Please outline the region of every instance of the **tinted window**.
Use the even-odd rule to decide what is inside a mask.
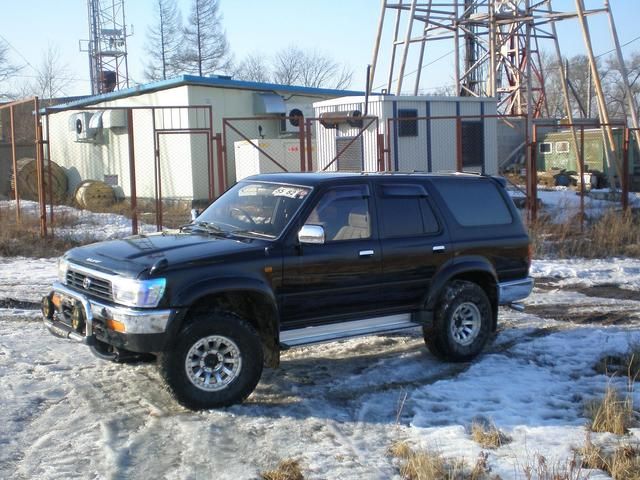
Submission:
[[[441,179],[432,183],[439,192],[458,223],[463,226],[499,225],[510,224],[513,220],[509,209],[504,199],[498,190],[498,186],[491,181],[453,181]]]
[[[371,234],[368,190],[365,185],[333,188],[324,193],[304,224],[319,225],[324,228],[326,242],[370,238]]]
[[[416,119],[418,115],[418,111],[415,109],[398,109],[398,133],[399,137],[403,137],[418,136],[418,123]]]
[[[382,199],[380,203],[380,212],[382,236],[387,238],[394,237],[419,235],[437,232],[440,228],[426,197],[427,193],[422,185],[413,184],[391,184],[389,185],[381,185],[378,190]]]

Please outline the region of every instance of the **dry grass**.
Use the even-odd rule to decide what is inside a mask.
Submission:
[[[634,382],[640,377],[640,343],[636,341],[629,343],[627,352],[621,355],[606,355],[597,361],[595,368],[596,372],[606,375],[613,376],[613,375],[626,376]]]
[[[511,442],[511,438],[498,429],[495,425],[489,425],[482,423],[474,422],[471,427],[471,436],[474,441],[484,448],[492,449],[496,449]]]
[[[588,434],[585,446],[578,452],[582,460],[582,466],[585,468],[602,470],[609,474],[615,480],[640,480],[640,450],[637,446],[633,446],[629,444],[621,444],[611,453],[606,453],[603,448],[593,444]]]
[[[280,462],[276,469],[260,473],[263,480],[304,480],[304,476],[302,473],[298,460],[288,459]]]
[[[40,220],[32,215],[23,214],[20,223],[16,222],[15,209],[3,209],[0,213],[0,256],[15,256],[48,257],[59,256],[70,248],[80,245],[77,241],[59,236],[52,238],[40,238]],[[72,220],[63,216],[55,218],[57,226],[72,225]]]
[[[523,469],[524,478],[528,480],[582,480],[588,477],[582,469],[581,464],[576,454],[573,458],[565,462],[549,463],[545,456],[536,454],[533,459]]]
[[[627,395],[625,399],[621,398],[617,390],[610,386],[602,399],[589,402],[586,406],[586,414],[590,421],[588,428],[594,432],[608,432],[620,435],[626,434],[634,419],[633,404],[631,395]]]
[[[415,451],[405,442],[398,442],[390,447],[389,454],[404,461],[400,468],[400,475],[407,480],[485,480],[489,478],[489,468],[487,462],[487,454],[483,453],[479,456],[473,468],[469,469],[464,459],[446,459],[440,453],[429,451]]]
[[[594,258],[600,258],[618,255],[640,257],[640,223],[635,213],[629,211],[625,213],[610,211],[598,219],[585,222],[584,233],[580,228],[580,221],[577,216],[566,223],[560,224],[554,224],[544,217],[540,218],[537,223],[531,225],[529,230],[536,257],[545,256],[553,256],[561,258],[577,257]]]

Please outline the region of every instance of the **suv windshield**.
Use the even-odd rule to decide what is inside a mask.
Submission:
[[[291,185],[254,182],[240,182],[227,191],[203,212],[193,223],[194,227],[200,226],[205,230],[212,233],[229,233],[233,234],[277,238],[311,192],[311,188]]]

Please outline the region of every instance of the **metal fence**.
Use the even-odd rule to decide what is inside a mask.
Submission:
[[[529,200],[529,219],[532,223],[538,219],[538,191],[539,185],[550,187],[575,187],[580,198],[577,213],[581,230],[586,220],[585,198],[587,195],[596,200],[606,200],[618,203],[624,212],[629,208],[629,193],[632,186],[638,187],[640,176],[640,163],[638,153],[638,143],[634,140],[635,132],[623,123],[601,123],[595,122],[574,124],[537,121],[533,126],[533,136],[531,146],[530,164],[527,170],[527,188]]]
[[[529,138],[526,116],[469,115],[390,118],[383,122],[374,116],[361,116],[348,112],[325,112],[318,118],[267,116],[222,119],[222,132],[214,133],[212,106],[121,107],[116,106],[69,109],[42,106],[37,98],[0,106],[0,201],[0,216],[13,218],[20,224],[28,216],[43,236],[68,232],[70,226],[63,209],[48,208],[54,205],[70,205],[98,212],[123,214],[129,223],[129,233],[173,227],[189,221],[191,209],[204,207],[235,181],[256,173],[288,171],[400,171],[502,173],[513,174],[515,184],[522,183],[529,221],[535,221],[538,214],[538,185],[546,183],[576,188],[580,196],[580,224],[585,222],[585,194],[607,185],[613,192],[597,194],[618,201],[623,209],[629,208],[628,190],[640,188],[640,165],[636,138],[640,133],[619,124],[560,125],[554,121],[536,121],[532,127],[533,137]]]
[[[28,223],[34,228],[39,229],[41,236],[45,236],[47,232],[45,209],[45,195],[51,192],[52,177],[45,172],[43,137],[39,112],[41,101],[36,97],[0,106],[0,200],[7,199],[0,206],[0,216],[6,220],[15,218],[15,224]]]
[[[212,126],[213,114],[210,106],[123,107],[67,109],[63,110],[47,109],[45,121],[50,166],[60,166],[64,171],[68,181],[65,203],[94,211],[119,213],[131,219],[131,233],[172,227],[188,222],[192,207],[206,205],[221,192],[218,181],[222,170],[218,144],[220,138],[214,135]]]

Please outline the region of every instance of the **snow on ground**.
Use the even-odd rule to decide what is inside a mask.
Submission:
[[[293,349],[284,353],[280,370],[266,370],[257,389],[244,404],[220,410],[196,413],[183,409],[170,398],[153,364],[117,365],[95,359],[86,347],[48,335],[35,312],[21,305],[0,310],[0,478],[25,479],[111,478],[256,479],[261,471],[274,468],[281,459],[299,459],[306,479],[399,479],[398,462],[387,455],[388,447],[399,440],[452,457],[464,457],[471,465],[483,449],[472,440],[469,432],[472,421],[492,422],[512,438],[512,442],[496,450],[486,450],[491,471],[505,479],[524,478],[523,467],[532,463],[536,454],[544,455],[549,462],[566,462],[585,441],[584,402],[601,395],[609,384],[626,390],[625,378],[608,378],[595,372],[594,365],[602,355],[623,353],[630,342],[640,341],[640,260],[612,259],[605,260],[535,261],[532,270],[539,282],[524,314],[501,308],[499,336],[486,353],[470,364],[442,364],[428,353],[418,330]],[[37,301],[56,275],[55,259],[0,259],[0,300]],[[609,434],[597,434],[593,439],[614,441]]]
[[[65,226],[56,228],[53,234],[62,238],[67,238],[82,242],[107,240],[131,235],[132,229],[131,219],[119,214],[111,213],[97,213],[57,204],[53,209],[54,219],[64,219],[60,223]],[[35,217],[39,216],[39,203],[32,201],[21,200],[20,207],[22,215]],[[14,210],[17,202],[13,201],[0,201],[0,210]],[[150,233],[156,231],[156,226],[140,223],[139,228],[140,233]],[[48,207],[46,215],[50,215],[50,207]]]

